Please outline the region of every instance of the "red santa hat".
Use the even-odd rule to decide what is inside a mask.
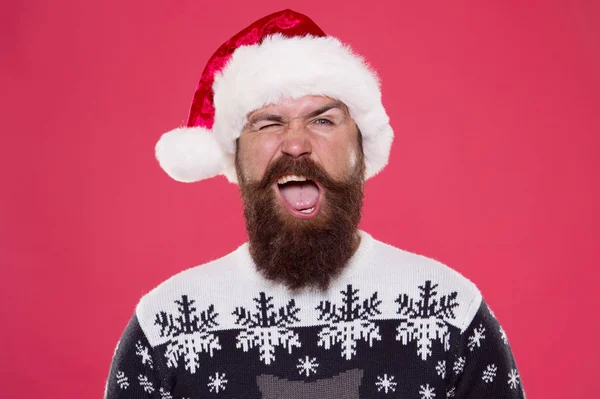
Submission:
[[[382,103],[379,81],[375,73],[364,60],[336,38],[327,35],[308,17],[291,10],[285,10],[267,16],[255,22],[224,43],[212,56],[204,69],[194,96],[187,125],[163,134],[156,145],[156,156],[160,165],[167,174],[177,181],[194,182],[222,174],[233,183],[237,182],[234,162],[237,139],[247,122],[247,116],[250,112],[285,98],[295,99],[308,95],[323,95],[342,101],[362,133],[367,178],[377,174],[387,164],[394,133]]]

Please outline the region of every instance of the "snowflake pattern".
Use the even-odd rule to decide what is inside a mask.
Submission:
[[[216,372],[214,376],[209,376],[209,383],[207,383],[210,392],[214,392],[219,393],[219,391],[224,391],[229,380],[225,379],[226,374],[225,373],[221,374],[217,372]]]
[[[116,375],[115,375],[119,388],[122,389],[126,390],[129,386],[128,377],[126,377],[123,371],[117,371]]]
[[[436,396],[434,387],[430,387],[429,384],[425,384],[427,385],[421,385],[420,387],[419,394],[421,395],[421,399],[432,399]]]
[[[356,355],[358,342],[363,341],[373,347],[373,341],[381,341],[380,329],[374,317],[381,314],[378,293],[359,295],[359,290],[349,284],[341,292],[340,302],[324,300],[315,308],[318,312],[318,320],[326,322],[318,333],[318,345],[328,350],[339,343],[342,358],[350,360]],[[458,293],[438,294],[437,285],[428,280],[419,289],[419,298],[401,294],[395,300],[400,323],[396,328],[396,340],[405,346],[414,341],[417,347],[417,356],[426,361],[432,354],[432,343],[438,340],[448,352],[450,334],[449,323],[455,316]],[[199,357],[202,352],[212,355],[221,348],[218,337],[214,335],[218,315],[212,305],[198,313],[194,301],[183,295],[176,301],[178,311],[171,314],[162,311],[156,314],[154,325],[158,325],[160,336],[169,338],[165,355],[168,367],[177,367],[183,356],[185,369],[194,374],[199,368]],[[266,366],[275,361],[275,350],[279,345],[292,354],[292,349],[301,347],[298,334],[292,330],[294,322],[299,322],[300,311],[292,298],[284,306],[278,307],[273,303],[273,297],[262,292],[254,299],[256,311],[238,306],[232,313],[241,329],[236,338],[236,347],[248,352],[251,348],[259,348],[260,359]],[[308,377],[317,373],[319,366],[316,357],[303,356],[296,365],[299,374]],[[486,328],[481,323],[473,328],[467,344],[470,351],[481,348],[486,338]],[[390,393],[396,391],[398,385],[394,376],[386,373],[378,376],[375,385],[378,392]],[[225,391],[228,381],[222,372],[209,376],[207,385],[210,392],[219,393]],[[138,340],[135,346],[135,355],[140,357],[141,364],[153,368],[151,349]],[[487,384],[493,383],[498,374],[498,366],[488,363],[480,378]],[[156,389],[146,375],[139,374],[137,378],[143,391],[151,395]],[[432,399],[436,397],[435,387],[425,383],[418,391],[421,399]],[[452,364],[440,359],[435,367],[436,373],[445,380]],[[513,367],[508,374],[509,389],[517,389],[521,382],[517,369]],[[121,390],[127,390],[130,385],[129,379],[122,370],[115,373],[116,382]],[[464,372],[466,357],[456,357],[452,369],[457,376]],[[171,393],[161,387],[158,392],[161,399],[173,399]],[[498,333],[504,344],[508,346],[508,339],[502,327],[498,325]],[[446,389],[446,398],[453,398],[456,394],[456,387]],[[497,336],[492,332],[492,339]],[[135,373],[132,377],[135,384]]]
[[[499,327],[499,331],[502,339],[505,345],[508,345],[508,339],[506,333],[502,327]]]
[[[511,371],[508,375],[509,378],[508,383],[511,389],[516,389],[519,384],[519,379],[520,377],[516,369],[511,369]]]
[[[300,310],[295,304],[294,299],[290,299],[286,306],[279,308],[276,313],[273,303],[273,297],[267,297],[264,292],[260,292],[259,297],[254,298],[256,310],[255,314],[242,307],[237,307],[232,314],[237,317],[235,323],[246,328],[236,336],[236,348],[242,348],[244,352],[256,346],[259,347],[260,359],[267,365],[271,364],[275,359],[275,348],[280,345],[291,354],[293,347],[301,347],[299,336],[289,328],[292,323],[300,321],[297,316]]]
[[[475,347],[479,348],[481,347],[481,343],[485,338],[485,328],[480,323],[479,328],[474,328],[473,333],[473,335],[469,336],[468,339],[468,347],[472,352],[475,348]]]
[[[482,376],[482,380],[487,383],[489,383],[493,382],[493,381],[496,376],[497,368],[494,364],[489,364],[491,365],[487,365],[487,367],[484,371]]]
[[[362,340],[369,343],[371,348],[374,340],[381,340],[379,329],[371,319],[375,315],[381,314],[379,307],[381,303],[377,296],[377,292],[373,293],[370,298],[366,299],[361,303],[359,303],[358,289],[353,289],[352,285],[348,284],[345,291],[341,291],[343,305],[339,306],[328,301],[321,301],[316,308],[319,312],[318,319],[329,322],[329,324],[321,329],[318,334],[318,346],[323,346],[327,351],[335,344],[339,343],[341,347],[341,356],[349,361],[356,353],[357,341]]]
[[[436,340],[443,344],[444,350],[448,352],[450,334],[448,326],[448,321],[455,318],[454,310],[459,306],[457,300],[458,293],[454,291],[446,295],[439,295],[436,289],[439,285],[427,280],[423,286],[418,286],[420,292],[418,301],[405,294],[399,295],[395,302],[399,305],[397,312],[400,316],[400,324],[397,329],[396,339],[405,345],[412,341],[417,341],[417,354],[425,361],[432,353],[432,342]]]
[[[152,370],[153,366],[153,360],[149,352],[149,348],[142,345],[141,341],[138,340],[135,346],[136,350],[135,354],[141,357],[142,359],[141,358],[142,365],[146,365],[147,364]]]
[[[141,374],[139,375],[138,376],[138,380],[140,385],[146,393],[152,394],[155,390],[152,383],[149,381],[147,377]]]
[[[160,398],[163,399],[173,399],[173,397],[170,392],[161,387],[159,390]]]
[[[309,377],[312,373],[316,374],[319,365],[316,361],[316,358],[310,358],[309,356],[305,356],[304,360],[303,358],[298,359],[299,363],[296,366],[298,370],[300,375],[304,373],[305,373],[306,377]]]
[[[379,376],[377,376],[377,380],[379,380],[374,384],[377,386],[377,390],[379,393],[382,389],[387,395],[388,391],[395,392],[397,384],[398,383],[394,382],[395,377],[393,375],[387,376],[389,375],[385,373],[383,377]]]
[[[446,362],[445,360],[443,361],[438,361],[436,368],[437,374],[443,379],[447,378],[446,377]]]
[[[463,372],[466,361],[466,358],[464,357],[458,357],[458,359],[454,362],[453,369],[453,370],[457,376],[458,375]]]
[[[214,310],[214,306],[210,305],[206,311],[199,312],[200,317],[196,314],[195,301],[189,299],[187,295],[182,295],[181,300],[174,301],[178,306],[178,313],[177,317],[162,311],[157,314],[154,324],[160,326],[160,336],[170,338],[165,353],[168,367],[176,367],[181,356],[184,360],[185,369],[194,374],[199,367],[199,353],[207,352],[212,357],[215,350],[221,350],[218,337],[209,330],[218,325],[216,321],[218,314]]]

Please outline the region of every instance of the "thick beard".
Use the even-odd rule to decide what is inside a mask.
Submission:
[[[335,181],[321,168],[308,158],[295,159],[285,154],[267,170],[262,180],[257,182],[244,181],[241,165],[236,158],[236,166],[243,201],[245,206],[244,213],[249,240],[249,250],[258,270],[266,279],[283,284],[292,290],[307,288],[327,289],[333,279],[340,274],[357,248],[359,242],[358,229],[362,209],[364,177],[364,157],[360,157],[354,169],[345,181]],[[318,215],[312,219],[304,219],[296,218],[287,211],[273,188],[277,179],[286,174],[302,175],[318,181],[323,189],[321,206]]]

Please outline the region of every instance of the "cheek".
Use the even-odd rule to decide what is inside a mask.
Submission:
[[[354,149],[349,151],[348,164],[348,166],[350,170],[354,170],[356,167],[358,160],[358,152],[357,154],[358,149]]]
[[[243,163],[243,171],[246,178],[252,180],[260,180],[268,166],[272,161],[280,145],[280,139],[275,135],[269,135],[265,134],[254,137],[248,137],[240,141],[239,149],[240,151],[240,158]]]
[[[357,128],[353,127],[349,132],[344,142],[344,146],[346,154],[346,165],[349,170],[354,170],[359,162],[360,158],[360,150],[358,142],[359,141]]]
[[[357,137],[341,137],[334,140],[327,140],[321,143],[321,155],[320,157],[321,161],[334,177],[340,179],[345,177],[350,171],[354,170],[359,160]]]

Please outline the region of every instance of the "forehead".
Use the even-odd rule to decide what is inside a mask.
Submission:
[[[255,115],[265,113],[272,113],[288,115],[300,115],[308,113],[321,108],[332,106],[336,109],[338,109],[347,114],[348,110],[344,103],[331,97],[323,96],[311,95],[295,99],[289,98],[284,98],[274,104],[267,105],[258,109],[252,111],[247,115],[248,119]]]

